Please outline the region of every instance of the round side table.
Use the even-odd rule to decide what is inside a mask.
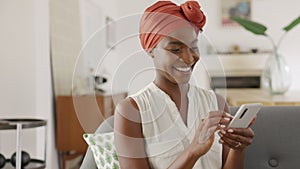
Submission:
[[[9,159],[6,160],[6,164],[3,169],[12,169],[16,168],[17,169],[21,169],[21,159],[22,135],[22,130],[25,129],[40,127],[44,126],[45,128],[45,144],[44,159],[31,159],[28,165],[27,165],[22,169],[44,169],[46,166],[46,148],[47,128],[47,124],[46,120],[38,119],[0,119],[0,130],[16,130],[16,167],[12,166]]]

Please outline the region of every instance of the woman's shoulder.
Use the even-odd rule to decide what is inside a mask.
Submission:
[[[124,113],[128,114],[127,113],[139,111],[138,105],[137,104],[133,98],[129,97],[126,98],[119,103],[116,107],[115,113],[120,113],[124,114]]]
[[[161,96],[161,92],[157,89],[153,83],[150,83],[150,84],[146,86],[142,89],[141,89],[137,92],[128,96],[129,99],[130,97],[130,100],[126,102],[130,102],[137,107],[140,111],[142,114],[146,109],[147,111],[149,107],[152,103],[154,99],[155,100],[154,98],[157,98]]]
[[[131,131],[140,130],[141,119],[140,114],[138,107],[135,102],[132,98],[127,97],[127,98],[120,102],[116,107],[114,115],[115,120],[114,121],[115,129],[124,134],[130,134]]]

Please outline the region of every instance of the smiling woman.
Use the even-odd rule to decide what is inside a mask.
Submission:
[[[227,112],[229,111],[223,98],[219,97],[211,90],[206,90],[193,85],[189,83],[195,65],[200,57],[197,44],[198,36],[206,22],[206,17],[200,9],[200,6],[197,1],[188,1],[179,6],[169,1],[159,1],[154,4],[145,10],[140,22],[140,37],[141,45],[151,58],[153,62],[156,75],[152,82],[136,93],[131,95],[118,105],[115,112],[114,133],[117,154],[121,168],[153,168],[157,169],[168,168],[182,168],[189,169],[193,168],[218,169],[222,168],[227,169],[232,168],[239,169],[243,168],[243,161],[245,149],[252,141],[254,134],[250,128],[242,129],[226,129],[232,117]]]

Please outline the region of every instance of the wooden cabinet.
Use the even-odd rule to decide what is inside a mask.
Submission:
[[[112,115],[113,115],[114,109],[117,104],[127,96],[127,93],[112,94],[114,95],[108,94],[87,95],[79,96],[57,96],[56,101],[56,142],[57,148],[60,153],[62,162],[62,166],[64,166],[63,159],[68,159],[64,157],[72,152],[75,152],[80,154],[84,154],[86,152],[87,146],[82,136],[85,133],[92,133],[96,130],[103,120]]]
[[[246,103],[261,103],[265,106],[300,106],[300,91],[289,91],[282,95],[270,95],[266,90],[260,89],[253,89],[245,88],[243,89],[217,89],[216,92],[217,93],[225,97],[227,101],[230,106],[239,106]]]

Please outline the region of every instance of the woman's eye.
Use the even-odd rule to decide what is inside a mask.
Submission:
[[[182,50],[179,48],[173,48],[175,49],[170,49],[171,52],[176,53],[180,52]]]

